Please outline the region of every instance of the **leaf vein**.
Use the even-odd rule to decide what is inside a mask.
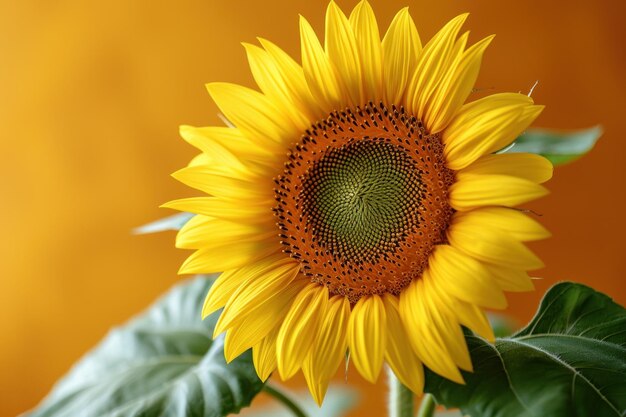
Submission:
[[[525,343],[519,340],[513,339],[506,339],[506,341],[519,344],[542,353],[554,361],[560,364],[568,369],[572,372],[579,377],[591,387],[605,403],[609,405],[612,410],[616,413],[616,415],[621,417],[622,414],[620,412],[612,402],[610,402],[608,398],[604,396],[600,390],[594,385],[582,374],[569,364],[550,352],[528,343]]]

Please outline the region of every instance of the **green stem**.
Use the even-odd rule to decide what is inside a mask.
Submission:
[[[387,369],[389,385],[389,394],[388,403],[389,417],[413,417],[414,405],[413,400],[414,396],[412,391],[410,390],[399,381],[391,369]]]
[[[431,394],[425,393],[422,398],[420,406],[417,417],[433,417],[436,406],[436,403],[433,395]]]
[[[296,403],[280,390],[268,384],[266,384],[263,389],[267,393],[273,397],[284,405],[291,410],[294,416],[299,417],[307,417],[305,413]]]

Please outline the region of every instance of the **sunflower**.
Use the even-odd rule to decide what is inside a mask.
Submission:
[[[552,165],[537,155],[494,153],[510,144],[543,110],[529,96],[513,93],[494,94],[465,103],[473,89],[484,52],[493,36],[467,47],[468,33],[459,34],[467,14],[452,19],[423,47],[407,7],[397,13],[381,42],[375,15],[367,1],[361,1],[347,17],[333,1],[326,12],[324,47],[305,18],[300,17],[301,65],[269,40],[259,39],[260,45],[244,44],[252,73],[260,91],[229,83],[208,83],[209,93],[232,126],[181,127],[182,137],[203,152],[173,176],[208,195],[169,202],[166,206],[196,214],[177,234],[177,247],[196,250],[180,268],[183,274],[222,272],[205,299],[203,317],[223,307],[214,335],[225,333],[225,355],[228,362],[250,348],[259,377],[264,380],[276,369],[284,380],[301,370],[316,401],[321,404],[330,380],[346,357],[366,380],[376,382],[384,362],[415,393],[423,392],[424,366],[458,383],[464,382],[460,370],[473,370],[461,325],[489,340],[495,339],[482,308],[505,308],[504,291],[526,291],[534,288],[526,271],[542,268],[542,263],[522,242],[548,237],[546,229],[515,207],[548,193],[540,184],[552,176]]]

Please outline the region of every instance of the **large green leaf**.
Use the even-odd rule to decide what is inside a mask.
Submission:
[[[546,294],[534,319],[523,329],[511,337],[498,338],[493,346],[476,335],[467,334],[467,340],[474,366],[474,373],[463,373],[467,384],[459,385],[428,371],[426,391],[434,394],[438,402],[448,407],[457,407],[473,417],[551,417],[566,416],[613,417],[626,415],[626,310],[612,301],[609,297],[583,285],[571,283],[562,283],[555,286]]]
[[[554,165],[558,165],[570,162],[580,157],[590,151],[603,133],[601,126],[595,126],[591,128],[568,132],[564,132],[542,129],[529,129],[517,138],[513,144],[502,151],[502,153],[532,153],[542,155],[551,161]]]
[[[217,417],[236,412],[248,404],[263,387],[254,370],[249,351],[228,365],[224,361],[223,338],[211,339],[212,331],[217,319],[216,313],[202,322],[201,311],[203,300],[212,282],[206,278],[198,278],[175,287],[143,314],[122,327],[112,330],[99,346],[85,356],[54,388],[40,406],[31,413],[32,417],[56,416],[108,417],[119,416],[192,416]]]

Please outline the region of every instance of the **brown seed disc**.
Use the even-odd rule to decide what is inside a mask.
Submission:
[[[364,295],[388,293],[397,294],[413,280],[421,276],[434,246],[446,242],[445,234],[453,211],[448,202],[448,188],[454,181],[454,172],[446,167],[440,135],[429,135],[419,120],[394,107],[389,110],[382,104],[375,106],[370,103],[364,107],[334,112],[326,119],[313,125],[289,153],[283,174],[275,179],[276,216],[284,252],[301,263],[301,271],[313,281],[327,286],[331,294],[345,295],[353,303]]]

